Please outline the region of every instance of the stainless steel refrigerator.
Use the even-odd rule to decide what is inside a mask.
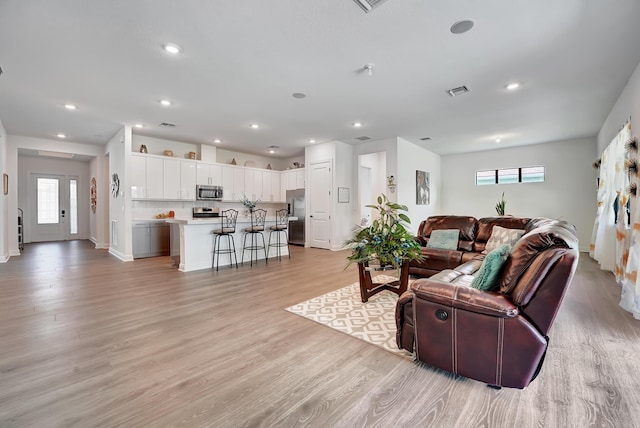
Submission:
[[[297,219],[289,222],[289,244],[304,245],[305,243],[305,189],[298,189],[294,190],[286,190],[286,199],[288,212],[290,216],[298,218]]]

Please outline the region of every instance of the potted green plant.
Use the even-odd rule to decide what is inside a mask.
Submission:
[[[349,263],[357,262],[359,268],[361,293],[363,302],[367,301],[368,297],[384,289],[390,290],[400,294],[406,290],[408,282],[408,265],[410,261],[422,259],[421,246],[404,226],[410,224],[410,218],[402,211],[408,211],[406,206],[389,201],[385,194],[377,197],[377,205],[366,205],[378,211],[379,217],[374,220],[370,226],[364,227],[357,227],[352,238],[346,242],[352,252],[348,257]],[[383,269],[397,269],[400,279],[391,283],[379,284],[372,281],[370,271]]]
[[[495,208],[498,215],[503,216],[505,215],[506,201],[504,198],[504,193],[503,191],[501,198],[501,200],[496,204]]]

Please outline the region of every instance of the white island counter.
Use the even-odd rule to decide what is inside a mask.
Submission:
[[[171,248],[170,255],[180,270],[186,272],[203,269],[210,269],[212,265],[214,235],[213,230],[221,228],[222,218],[169,218],[165,221],[170,224],[171,230]],[[236,231],[233,235],[235,243],[238,264],[242,263],[243,230],[251,225],[251,218],[238,216],[236,223]],[[264,236],[266,245],[269,239],[269,227],[275,224],[275,216],[266,217]],[[220,266],[228,266],[230,262],[228,254],[220,254]],[[281,255],[288,255],[288,247],[281,247]],[[260,250],[257,253],[258,259],[264,259],[264,252]],[[250,254],[247,249],[244,256],[245,261],[249,262]],[[222,239],[220,248],[226,248],[227,239]],[[270,254],[271,258],[275,257],[277,248],[273,248]],[[295,220],[295,217],[290,217],[290,220]]]

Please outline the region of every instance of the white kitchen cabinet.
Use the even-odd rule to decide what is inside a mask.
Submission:
[[[148,157],[144,155],[133,154],[131,158],[130,170],[131,174],[131,195],[132,199],[163,199],[163,158]]]
[[[305,188],[305,169],[301,168],[302,169],[296,169],[295,171],[296,189],[301,189]]]
[[[140,155],[132,155],[130,166],[131,178],[130,182],[131,184],[131,199],[141,199],[146,198],[146,158]]]
[[[210,164],[199,162],[197,164],[196,184],[201,185],[217,185],[219,186],[223,185],[222,178],[222,166],[217,164]]]
[[[244,187],[243,191],[247,198],[254,201],[258,199],[264,200],[262,192],[262,188],[263,172],[258,170],[252,169],[244,169]]]
[[[150,157],[146,159],[146,199],[163,199],[163,175],[164,177],[163,159],[159,158],[152,158]]]
[[[223,200],[228,201],[237,201],[241,198],[243,194],[246,194],[245,185],[245,168],[234,166],[222,166],[222,176],[223,196]]]
[[[245,194],[246,196],[245,183],[244,168],[236,167],[238,168],[234,168],[234,191],[232,200],[238,200]]]
[[[181,176],[180,159],[163,159],[163,199],[172,200],[179,200],[181,195],[180,194],[181,189],[180,180]]]
[[[280,173],[276,171],[262,171],[262,193],[263,197],[262,200],[266,202],[279,202],[283,201],[282,194],[280,186]]]
[[[191,160],[180,160],[180,190],[179,199],[186,200],[195,200],[196,172],[196,162]]]

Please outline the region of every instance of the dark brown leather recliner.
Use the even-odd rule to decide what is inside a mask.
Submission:
[[[445,270],[431,277],[415,281],[407,292],[399,298],[396,309],[397,343],[399,347],[415,353],[417,359],[439,368],[495,386],[524,388],[533,380],[541,368],[547,348],[548,334],[576,268],[579,255],[575,228],[566,222],[546,219],[532,219],[525,228],[526,234],[515,244],[501,272],[498,291],[482,291],[469,287],[475,273],[481,264],[482,260],[471,260],[452,270]]]

